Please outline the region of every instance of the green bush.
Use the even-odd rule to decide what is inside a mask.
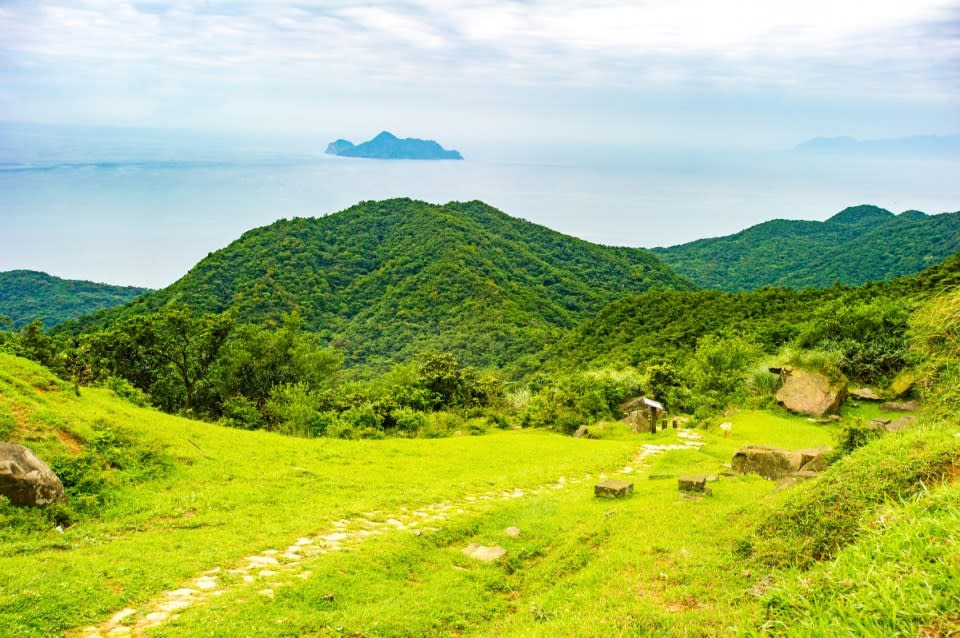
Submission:
[[[224,400],[222,407],[223,417],[221,421],[226,426],[242,429],[251,430],[265,428],[267,423],[261,412],[253,401],[241,395],[235,395]]]
[[[394,410],[392,414],[396,427],[399,431],[412,434],[417,432],[426,427],[428,423],[428,416],[423,412],[405,407]]]
[[[115,376],[111,376],[102,382],[102,386],[111,390],[119,397],[124,399],[131,403],[140,407],[150,406],[150,398],[148,394],[137,388],[127,380],[123,378]]]
[[[371,404],[367,403],[349,408],[340,414],[340,419],[359,431],[365,429],[382,430],[382,423],[374,408]]]
[[[305,437],[315,436],[318,431],[323,431],[325,425],[321,422],[319,413],[326,404],[325,397],[318,391],[313,389],[305,383],[277,385],[270,391],[270,396],[264,408],[264,412],[275,429],[281,433]]]
[[[746,387],[745,372],[760,354],[760,350],[754,343],[740,336],[728,336],[706,335],[698,340],[696,350],[684,369],[691,385],[693,407],[702,412],[714,412],[721,411],[729,405],[742,402],[745,398]]]
[[[426,426],[420,430],[420,435],[426,438],[439,438],[444,437],[465,429],[466,423],[463,418],[454,413],[448,412],[435,412],[428,415],[428,422]]]

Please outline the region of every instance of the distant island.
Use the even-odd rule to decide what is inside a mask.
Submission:
[[[423,160],[463,160],[462,155],[456,150],[446,150],[437,141],[412,138],[401,139],[387,131],[383,131],[371,140],[355,145],[346,139],[339,139],[329,144],[326,149],[326,154],[348,157],[380,159]]]

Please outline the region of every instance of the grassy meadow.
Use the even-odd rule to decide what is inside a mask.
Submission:
[[[957,565],[958,491],[955,484],[929,485],[932,498],[887,499],[881,526],[871,523],[863,540],[858,528],[835,560],[806,570],[761,561],[743,550],[746,540],[798,495],[817,503],[819,479],[785,491],[756,476],[720,476],[736,448],[751,442],[794,448],[831,444],[838,428],[779,412],[743,410],[728,416],[734,427],[727,438],[717,428],[696,429],[704,444],[698,449],[671,450],[634,462],[643,445],[681,444],[677,429],[639,435],[610,423],[602,440],[577,439],[541,430],[501,431],[442,439],[337,440],[292,438],[261,431],[248,432],[193,421],[134,406],[104,389],[74,389],[27,360],[0,354],[0,419],[14,439],[69,470],[93,450],[110,462],[80,477],[100,484],[88,502],[71,502],[59,532],[56,516],[3,506],[0,510],[0,636],[100,636],[84,627],[109,627],[113,635],[192,636],[536,636],[899,635],[881,623],[857,625],[867,633],[851,633],[836,619],[891,599],[891,576],[866,568],[875,550],[895,558],[919,551],[905,592],[929,613],[900,611],[900,625],[914,628],[934,611],[949,630],[951,604],[960,600],[953,570]],[[377,531],[368,538],[251,576],[235,568],[253,556],[282,550],[301,538],[361,526]],[[184,587],[202,574],[216,573],[218,591],[150,626],[136,624],[168,592]],[[592,486],[600,476],[626,478],[636,485],[631,498],[614,501],[593,498]],[[718,474],[710,496],[688,499],[677,492],[676,476],[690,473]],[[938,459],[960,459],[960,438],[940,432],[935,445],[905,440],[910,449],[935,450]],[[507,555],[488,564],[467,557],[462,550],[472,543],[503,546]],[[400,524],[441,505],[450,514],[421,524]],[[125,607],[136,610],[119,623],[102,624]],[[852,472],[854,453],[829,472]],[[770,537],[796,532],[771,526]],[[929,598],[931,582],[941,586],[934,601]],[[916,465],[908,453],[900,465]]]

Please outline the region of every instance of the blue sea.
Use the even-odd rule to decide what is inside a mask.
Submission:
[[[463,152],[466,161],[385,161],[331,157],[322,153],[332,136],[278,137],[132,129],[0,124],[0,271],[27,267],[64,277],[154,287],[170,285],[207,254],[228,244],[247,230],[283,218],[326,215],[362,201],[403,196],[437,202],[480,199],[508,213],[593,242],[642,247],[664,246],[731,233],[772,218],[823,220],[847,206],[870,202],[896,212],[914,208],[930,213],[960,210],[960,157],[822,155],[792,151],[741,151],[635,148],[612,145],[584,145],[440,142]]]

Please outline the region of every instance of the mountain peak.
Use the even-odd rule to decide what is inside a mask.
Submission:
[[[384,130],[379,133],[372,141],[389,141],[398,140],[398,138],[394,135],[388,131]]]
[[[872,205],[859,205],[857,206],[849,207],[829,218],[825,223],[832,224],[856,224],[869,219],[881,220],[896,216],[888,210]]]
[[[655,288],[693,288],[647,251],[595,245],[513,217],[477,201],[438,205],[407,199],[367,201],[324,217],[283,220],[250,231],[228,246],[206,257],[178,282],[110,315],[115,317],[153,311],[172,303],[184,303],[201,312],[235,309],[241,322],[281,321],[284,315],[297,310],[307,329],[315,330],[343,350],[349,364],[408,360],[421,350],[448,350],[472,365],[503,365],[521,355],[535,353],[564,329],[624,294]]]

